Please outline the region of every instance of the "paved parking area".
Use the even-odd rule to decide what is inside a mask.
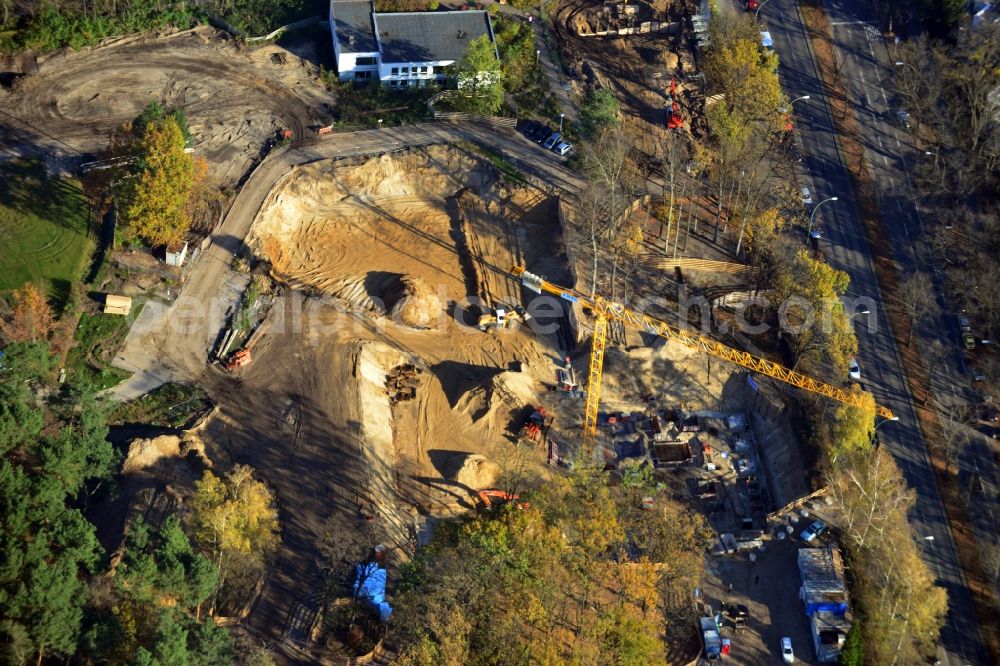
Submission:
[[[756,552],[757,562],[750,561],[746,553],[716,557],[709,561],[703,586],[703,600],[717,611],[725,604],[746,604],[751,611],[746,630],[736,633],[730,619],[724,618],[723,637],[732,639],[732,650],[725,663],[752,666],[782,663],[779,647],[781,636],[791,637],[797,663],[815,664],[815,657],[804,607],[799,598],[800,581],[797,566],[797,551],[804,544],[794,539],[768,540],[763,549]]]

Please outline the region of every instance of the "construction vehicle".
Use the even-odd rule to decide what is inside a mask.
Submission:
[[[680,108],[677,99],[676,80],[673,76],[671,79],[670,91],[668,97],[668,103],[670,106],[668,110],[667,129],[678,129],[683,127],[683,118],[680,112]]]
[[[518,443],[524,438],[534,443],[538,443],[541,439],[545,429],[546,423],[547,413],[544,407],[538,406],[527,417],[522,427],[518,436]]]
[[[603,359],[607,341],[608,320],[615,320],[629,327],[675,341],[691,349],[717,357],[771,378],[843,403],[860,407],[864,406],[864,392],[851,391],[836,387],[776,363],[730,347],[709,338],[690,332],[647,315],[635,312],[622,305],[599,296],[588,297],[580,292],[551,283],[539,276],[528,272],[523,266],[513,266],[510,272],[520,279],[523,286],[539,294],[544,292],[555,295],[571,303],[579,303],[592,311],[594,323],[584,414],[583,435],[583,451],[592,451],[597,428],[599,403],[603,369]],[[890,409],[876,405],[876,413],[887,419],[895,419]]]
[[[510,492],[497,489],[478,490],[477,495],[483,506],[487,510],[491,510],[494,503],[498,500],[505,502],[515,502],[516,508],[525,508],[527,504],[518,502],[520,496]]]
[[[233,371],[239,368],[249,365],[252,361],[252,354],[248,348],[243,348],[234,353],[230,358],[226,366],[227,371]]]
[[[564,367],[559,367],[556,372],[557,378],[557,390],[561,392],[568,393],[574,395],[582,395],[579,388],[571,362],[570,357],[566,355]]]
[[[512,327],[516,322],[527,321],[530,317],[524,308],[520,306],[511,308],[501,305],[494,309],[486,308],[479,318],[478,326],[480,330],[485,331],[493,329],[502,329]]]

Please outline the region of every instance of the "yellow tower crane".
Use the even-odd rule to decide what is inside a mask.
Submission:
[[[595,318],[584,415],[583,440],[585,449],[590,450],[596,433],[608,320],[616,320],[627,326],[676,341],[689,348],[723,359],[750,370],[817,394],[854,406],[863,407],[863,393],[844,390],[749,353],[734,349],[712,339],[688,332],[658,319],[630,310],[622,305],[598,296],[589,297],[577,291],[553,284],[529,272],[522,266],[515,266],[510,270],[529,289],[537,293],[546,292],[572,302],[579,302],[592,309]],[[877,414],[888,419],[896,418],[888,408],[876,405]]]

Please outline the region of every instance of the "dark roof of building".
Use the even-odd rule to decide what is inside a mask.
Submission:
[[[483,35],[488,35],[490,42],[494,41],[489,15],[486,11],[449,11],[435,12],[377,13],[375,18],[381,49],[382,63],[424,62],[448,60],[457,61],[465,54],[470,41]]]
[[[373,28],[373,5],[367,0],[331,0],[331,8],[335,24],[336,36],[341,52],[356,53],[370,53],[379,51]]]

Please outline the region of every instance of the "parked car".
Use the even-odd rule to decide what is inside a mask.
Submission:
[[[781,650],[783,662],[789,664],[794,663],[795,659],[790,637],[782,637],[780,640],[781,646]]]
[[[983,424],[979,424],[975,426],[975,430],[981,433],[987,437],[996,440],[1000,440],[1000,428]]]
[[[984,372],[977,366],[971,366],[970,371],[971,377],[973,382],[981,382],[986,380],[986,376]]]
[[[991,405],[986,404],[977,406],[977,416],[980,421],[992,423],[1000,421],[1000,410]]]
[[[805,206],[809,207],[813,204],[813,200],[810,191],[808,187],[803,187],[801,190],[802,201]]]
[[[561,141],[562,137],[559,132],[554,132],[543,141],[542,146],[546,149],[551,149]]]
[[[523,123],[519,129],[524,136],[528,138],[532,138],[534,134],[542,126],[538,121],[529,120]]]
[[[827,526],[823,521],[817,520],[802,531],[800,537],[804,542],[809,543],[813,541],[826,532]]]
[[[963,332],[962,337],[963,346],[968,350],[974,350],[976,345],[975,337],[969,332]]]
[[[572,144],[564,141],[560,141],[551,149],[560,156],[564,156],[572,150]]]
[[[897,119],[900,125],[906,129],[911,129],[910,118],[910,114],[906,111],[901,109],[896,112]]]
[[[534,140],[539,143],[548,137],[554,130],[550,127],[540,122],[538,128],[534,134],[533,139]]]
[[[758,0],[746,0],[745,7],[746,11],[756,11],[759,6]]]
[[[851,380],[861,380],[861,372],[860,367],[856,359],[851,358],[849,368],[849,376]]]
[[[971,323],[967,315],[963,312],[958,315],[958,319],[960,330],[964,332],[971,332]]]
[[[555,133],[551,128],[545,125],[541,125],[541,129],[535,134],[534,140],[538,143],[542,143]]]

